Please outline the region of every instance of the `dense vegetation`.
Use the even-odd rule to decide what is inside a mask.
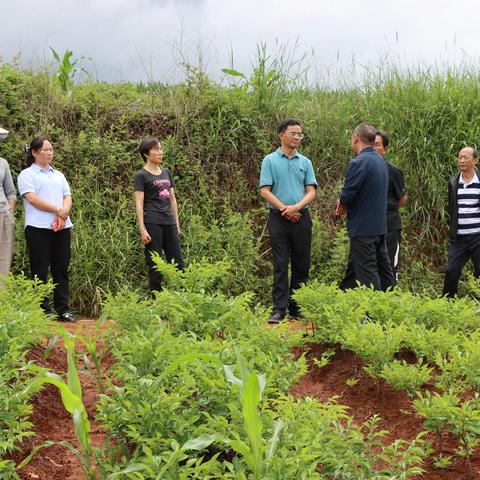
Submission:
[[[345,263],[346,241],[343,224],[334,224],[331,213],[351,154],[348,143],[353,126],[367,120],[390,133],[392,141],[389,158],[405,172],[409,199],[403,215],[405,228],[401,282],[411,288],[438,291],[438,274],[445,261],[446,216],[446,180],[456,170],[456,155],[463,143],[475,143],[479,132],[480,79],[467,71],[443,74],[390,72],[377,79],[374,74],[361,88],[333,90],[308,87],[291,78],[287,67],[264,56],[250,78],[231,77],[239,81],[227,87],[217,84],[190,68],[185,81],[179,85],[106,84],[92,81],[73,86],[67,95],[53,76],[44,71],[26,72],[6,64],[0,65],[0,125],[12,131],[11,136],[0,148],[0,154],[9,161],[16,176],[19,172],[23,146],[37,133],[51,137],[55,148],[55,164],[70,180],[74,197],[72,216],[75,226],[71,273],[74,308],[86,314],[97,314],[102,297],[125,286],[145,291],[146,277],[143,255],[135,222],[132,194],[132,175],[143,164],[136,150],[140,137],[154,134],[162,139],[166,154],[165,165],[174,171],[182,228],[182,241],[187,260],[229,260],[233,268],[221,287],[233,295],[249,289],[267,303],[270,266],[265,228],[265,213],[256,189],[261,158],[277,146],[276,125],[281,118],[296,117],[304,121],[305,138],[301,151],[312,159],[320,186],[314,208],[315,223],[312,277],[328,282],[340,279]],[[19,208],[14,272],[28,271]]]
[[[425,470],[427,457],[435,469],[465,468],[467,480],[476,478],[476,453],[480,444],[479,350],[480,320],[477,300],[468,297],[453,300],[404,291],[378,292],[363,287],[343,292],[335,286],[314,282],[296,292],[296,298],[313,327],[309,331],[293,330],[287,323],[276,328],[265,328],[266,309],[253,302],[253,295],[247,291],[235,296],[222,293],[220,288],[232,266],[226,262],[193,262],[181,273],[157,256],[156,263],[165,280],[165,289],[153,298],[139,299],[137,293],[125,289],[114,295],[107,295],[96,336],[62,333],[68,365],[66,380],[52,373],[26,359],[26,351],[40,339],[53,334],[39,307],[39,300],[52,285],[41,286],[20,277],[8,278],[6,288],[0,289],[0,317],[2,381],[0,388],[1,436],[0,473],[4,479],[17,479],[23,465],[43,448],[58,444],[72,450],[80,459],[86,479],[237,479],[252,480],[315,479],[412,480]],[[356,416],[334,398],[323,404],[313,397],[294,398],[290,388],[307,373],[321,372],[340,351],[349,351],[361,360],[361,369],[352,368],[346,384],[355,392],[368,376],[373,378],[379,394],[388,386],[406,391],[412,402],[404,414],[421,417],[424,430],[408,439],[393,437],[381,427],[381,420],[373,411],[370,417]],[[53,383],[61,392],[63,405],[71,415],[78,448],[66,441],[47,441],[35,447],[16,470],[10,454],[25,447],[24,438],[30,435],[31,395],[45,383]],[[89,356],[88,367],[102,391],[95,411],[107,437],[101,446],[93,447],[77,367],[80,356]],[[103,373],[99,367],[107,350],[114,360],[112,369]],[[442,446],[447,439],[454,446],[445,451]],[[314,354],[317,345],[324,345],[323,353]],[[76,351],[75,344],[81,342],[86,350]],[[45,356],[57,336],[49,341]],[[469,287],[478,294],[478,283]]]
[[[411,442],[400,439],[380,441],[388,433],[379,428],[379,419],[375,416],[358,425],[335,400],[323,405],[313,398],[296,399],[287,393],[291,385],[307,372],[305,355],[294,358],[291,349],[304,343],[302,331],[292,332],[287,324],[275,329],[264,328],[265,311],[252,307],[249,294],[230,297],[218,293],[217,286],[228,264],[195,264],[181,274],[159,260],[159,266],[167,279],[167,288],[154,299],[139,300],[128,291],[110,298],[105,305],[105,314],[115,321],[112,331],[105,334],[115,361],[114,375],[121,384],[108,396],[103,396],[98,406],[98,417],[108,433],[104,449],[95,451],[100,478],[156,479],[239,479],[248,480],[319,479],[408,480],[421,471],[422,460],[431,452],[421,433]],[[374,298],[375,292],[362,290],[363,294]],[[303,294],[312,297],[311,290]]]
[[[4,285],[0,289],[0,478],[7,480],[17,479],[14,461],[4,458],[21,449],[21,445],[25,438],[34,435],[31,431],[32,424],[28,421],[33,408],[29,405],[31,397],[35,390],[31,388],[33,382],[30,374],[31,366],[26,357],[28,350],[41,342],[43,335],[47,334],[48,329],[43,312],[39,304],[41,298],[51,289],[51,285],[46,286],[31,282],[21,277],[5,279]]]

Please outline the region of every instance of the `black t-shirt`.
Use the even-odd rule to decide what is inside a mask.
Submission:
[[[170,199],[171,195],[170,189],[175,187],[171,172],[167,168],[162,168],[160,175],[154,175],[143,168],[136,172],[134,186],[135,191],[144,191],[144,224],[176,225],[176,220],[171,209]]]
[[[405,196],[405,187],[404,176],[400,169],[388,162],[387,161],[389,178],[387,197],[387,231],[389,232],[401,229],[402,227],[399,212],[398,203],[401,197]]]

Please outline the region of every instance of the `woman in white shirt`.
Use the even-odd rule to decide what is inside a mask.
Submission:
[[[69,282],[68,271],[70,260],[71,224],[69,214],[72,204],[70,188],[63,174],[52,168],[53,148],[49,140],[45,137],[34,137],[31,143],[27,159],[28,167],[21,172],[18,178],[18,186],[19,192],[22,197],[25,210],[25,236],[28,248],[31,274],[32,278],[36,276],[43,282],[47,281],[49,266],[54,284],[54,308],[60,321],[74,322],[75,318],[69,308]],[[53,315],[47,297],[40,304],[48,316]]]

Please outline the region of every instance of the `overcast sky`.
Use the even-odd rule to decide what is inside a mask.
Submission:
[[[248,74],[259,42],[265,43],[272,54],[282,46],[297,58],[306,53],[304,64],[310,66],[310,78],[322,78],[339,69],[349,69],[354,58],[358,70],[363,63],[379,64],[381,58],[402,66],[421,63],[430,66],[450,64],[477,63],[480,40],[480,30],[477,25],[480,14],[480,3],[473,0],[386,0],[380,1],[358,0],[13,0],[0,0],[0,57],[7,62],[20,53],[19,62],[23,68],[52,63],[50,46],[62,54],[67,49],[73,50],[75,57],[86,57],[81,63],[95,78],[111,81],[149,81],[173,82],[182,78],[182,60],[201,68],[214,78],[220,78],[220,68],[232,66]]]

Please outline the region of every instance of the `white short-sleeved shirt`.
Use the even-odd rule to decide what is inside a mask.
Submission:
[[[17,182],[20,195],[22,196],[25,210],[25,226],[32,226],[38,228],[52,229],[52,223],[56,217],[55,213],[43,211],[35,207],[25,199],[24,195],[31,192],[35,193],[41,198],[59,207],[63,206],[63,200],[66,195],[71,195],[70,188],[64,175],[50,166],[46,170],[33,163],[31,166],[25,169],[19,174]],[[73,226],[69,216],[64,227],[69,228]]]

